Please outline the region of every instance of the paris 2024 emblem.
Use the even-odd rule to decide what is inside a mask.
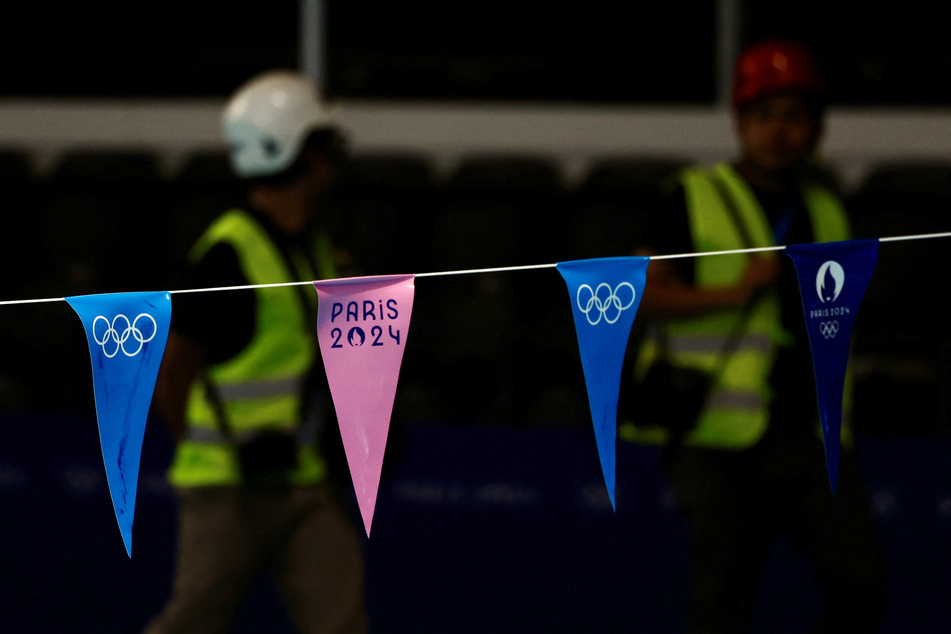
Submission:
[[[837,262],[833,260],[825,261],[819,268],[816,277],[816,291],[821,303],[828,306],[824,308],[812,309],[810,318],[831,318],[820,321],[818,326],[820,334],[826,339],[832,339],[836,337],[840,329],[839,321],[835,318],[841,315],[846,315],[850,313],[849,306],[834,306],[845,285],[845,272],[843,267]]]

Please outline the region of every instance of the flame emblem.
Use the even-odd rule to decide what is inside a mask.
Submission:
[[[830,260],[822,264],[819,269],[816,278],[816,290],[821,302],[823,303],[836,301],[840,294],[844,285],[845,275],[843,267],[835,261]]]

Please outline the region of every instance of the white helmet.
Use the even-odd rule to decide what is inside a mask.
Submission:
[[[289,167],[296,159],[306,137],[314,128],[333,127],[335,122],[327,107],[320,100],[316,84],[305,75],[288,71],[270,71],[253,78],[238,89],[227,104],[222,117],[222,127],[230,149],[231,164],[235,172],[242,177],[266,176],[276,174]]]

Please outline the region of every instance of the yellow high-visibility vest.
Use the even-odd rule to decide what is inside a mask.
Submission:
[[[221,407],[235,439],[266,429],[277,429],[293,433],[301,423],[303,388],[306,375],[317,358],[317,345],[314,336],[315,323],[308,323],[307,314],[295,287],[256,288],[255,331],[246,347],[231,359],[207,369],[207,377],[214,386]],[[240,477],[235,446],[223,437],[219,423],[217,406],[209,399],[203,381],[196,381],[191,390],[186,408],[187,436],[178,446],[169,474],[171,483],[178,486],[201,486],[239,483]],[[214,244],[227,243],[235,249],[242,270],[251,285],[313,280],[316,276],[297,280],[265,229],[248,212],[233,210],[224,214],[207,229],[190,253],[190,258],[197,262]],[[298,448],[299,466],[290,476],[291,482],[301,484],[321,481],[327,468],[313,444],[302,442]],[[328,238],[321,234],[315,246],[320,279],[335,277],[332,252]],[[305,257],[293,263],[302,276],[314,275]],[[317,294],[305,293],[316,308]]]
[[[791,335],[782,329],[779,296],[771,291],[757,301],[748,314],[746,327],[723,368],[695,428],[684,437],[685,444],[715,448],[743,449],[756,443],[766,431],[772,394],[769,378],[779,347],[791,343]],[[698,252],[726,251],[746,248],[732,215],[726,205],[724,195],[729,197],[754,247],[775,246],[772,228],[753,191],[729,164],[721,163],[711,167],[686,169],[681,175],[694,249]],[[671,320],[662,326],[666,331],[668,354],[674,364],[712,370],[726,340],[741,317],[741,309],[729,309],[683,319]],[[809,215],[815,242],[846,240],[849,234],[846,216],[839,200],[830,190],[818,184],[807,184],[802,187],[803,200]],[[741,280],[747,263],[747,255],[731,254],[696,258],[696,286],[709,288],[733,286]],[[651,444],[667,442],[667,433],[658,427],[638,426],[636,421],[622,421],[618,428],[621,439]],[[641,349],[635,374],[646,369],[658,353],[656,343],[648,341]],[[783,257],[777,252],[764,252],[761,257]]]

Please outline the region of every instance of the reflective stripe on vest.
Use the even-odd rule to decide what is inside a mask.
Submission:
[[[717,353],[724,348],[727,341],[727,336],[711,335],[683,335],[675,338],[668,342],[668,347],[671,352],[678,353]],[[750,349],[767,354],[772,348],[773,343],[769,336],[761,333],[748,333],[743,335],[736,340],[736,349]]]
[[[186,429],[186,440],[200,444],[219,443],[227,442],[221,430],[190,426]],[[258,430],[249,430],[245,431],[232,433],[231,437],[235,441],[239,443],[253,438],[258,432]],[[309,440],[309,434],[299,427],[297,429],[287,432],[292,434],[300,441],[304,441]]]
[[[755,443],[766,430],[771,392],[769,378],[777,349],[792,337],[782,329],[779,298],[772,292],[764,296],[751,310],[745,331],[722,371],[695,429],[686,436],[685,443],[703,446],[740,449]],[[742,178],[727,164],[723,163],[709,168],[684,170],[681,177],[686,196],[688,219],[696,252],[726,251],[746,248],[714,179],[718,179],[733,203],[754,247],[774,246],[772,231],[755,195]],[[740,310],[727,310],[669,322],[665,326],[669,354],[675,363],[712,370],[727,337],[740,315]],[[826,189],[816,185],[806,185],[802,191],[803,201],[809,214],[815,240],[821,242],[848,239],[845,215],[836,197]],[[718,255],[696,258],[696,286],[711,288],[734,285],[742,279],[748,260],[746,255]],[[628,423],[621,432],[622,438],[642,442],[654,442],[666,436],[656,430],[640,429]],[[641,353],[652,354],[656,348],[647,345]],[[774,253],[764,253],[761,257],[780,257]],[[639,359],[638,365],[645,368],[646,362]]]
[[[318,356],[313,328],[301,303],[301,289],[293,287],[256,288],[256,329],[248,345],[235,357],[207,370],[235,438],[241,438],[263,428],[296,429],[300,424],[303,380]],[[170,473],[172,484],[187,486],[233,483],[239,479],[233,449],[221,440],[216,406],[208,400],[201,381],[192,386],[186,413],[188,427],[185,442],[181,443]],[[235,249],[242,271],[250,284],[267,284],[317,279],[301,257],[294,260],[304,279],[299,280],[288,267],[278,248],[264,229],[245,211],[231,211],[219,218],[199,240],[190,255],[197,261],[215,244],[226,242]],[[320,479],[324,472],[322,461],[311,449],[307,450],[294,480],[304,477]],[[316,248],[321,277],[334,277],[327,238],[322,237]],[[302,294],[316,306],[317,296],[311,288]]]
[[[218,396],[223,403],[227,404],[246,399],[253,399],[283,396],[296,396],[300,394],[303,386],[303,380],[300,376],[291,378],[249,381],[223,385],[219,385],[217,390]]]
[[[707,408],[711,410],[735,410],[739,409],[754,410],[762,408],[764,401],[763,395],[755,392],[731,391],[720,391],[712,394],[707,403]]]
[[[169,480],[173,485],[185,487],[219,485],[235,485],[241,482],[237,453],[234,447],[226,443],[213,443],[195,442],[185,438],[176,448],[174,462],[169,473]],[[307,485],[321,481],[326,476],[326,465],[312,445],[301,445],[298,449],[298,468],[289,475],[288,481],[293,484]]]

